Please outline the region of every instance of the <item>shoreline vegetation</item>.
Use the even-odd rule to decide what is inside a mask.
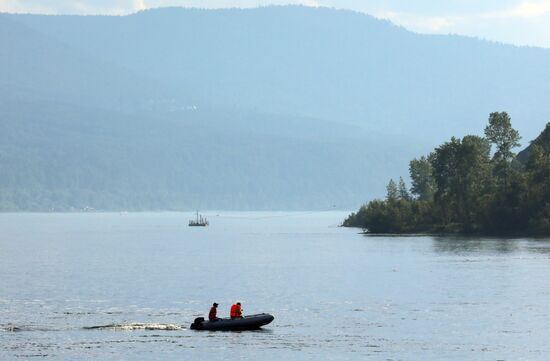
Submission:
[[[358,227],[370,234],[440,234],[498,236],[550,236],[550,123],[548,123],[542,133],[526,148],[517,155],[512,150],[520,146],[520,135],[512,126],[510,116],[505,112],[495,112],[490,114],[484,137],[468,134],[461,139],[453,137],[428,155],[410,161],[409,166],[411,185],[409,190],[402,177],[397,183],[392,179],[388,182],[386,198],[372,200],[350,215],[343,222],[343,227]]]

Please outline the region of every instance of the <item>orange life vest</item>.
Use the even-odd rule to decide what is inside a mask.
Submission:
[[[236,304],[234,304],[231,306],[230,313],[230,317],[234,318],[235,317],[241,317],[242,313],[241,308],[241,306]]]

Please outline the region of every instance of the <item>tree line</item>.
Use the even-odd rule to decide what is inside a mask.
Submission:
[[[510,116],[505,112],[495,112],[490,114],[484,137],[469,134],[461,139],[454,137],[436,148],[429,154],[410,161],[409,168],[411,183],[410,190],[401,177],[398,182],[390,180],[387,186],[387,194],[385,200],[373,200],[348,217],[342,225],[351,227],[360,227],[371,233],[453,233],[499,235],[509,234],[526,235],[550,235],[550,122],[538,137],[524,150],[516,155],[513,150],[520,146],[520,133],[512,127]]]

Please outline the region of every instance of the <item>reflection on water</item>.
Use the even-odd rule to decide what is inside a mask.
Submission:
[[[212,225],[204,230],[186,227],[190,214],[167,213],[121,214],[0,214],[0,264],[0,360],[39,358],[61,360],[90,359],[112,360],[129,359],[149,360],[172,359],[212,360],[240,359],[345,360],[355,359],[428,360],[547,360],[549,350],[550,240],[441,237],[366,237],[355,230],[335,227],[345,217],[346,213],[205,213]],[[261,332],[197,332],[187,329],[194,318],[205,315],[213,301],[220,303],[219,314],[224,317],[233,301],[241,301],[247,313],[270,312],[276,319]]]
[[[453,236],[451,237],[433,237],[433,248],[435,252],[446,252],[458,254],[464,254],[481,252],[493,254],[517,252],[520,242],[517,240],[508,239],[472,238]]]
[[[447,236],[445,237],[433,237],[433,248],[434,252],[445,252],[457,254],[474,254],[478,253],[495,254],[517,253],[523,251],[548,254],[550,251],[550,241],[547,239],[528,239],[486,238],[480,238],[453,236]]]

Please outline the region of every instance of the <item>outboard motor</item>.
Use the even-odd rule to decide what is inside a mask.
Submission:
[[[204,321],[204,317],[199,317],[194,320],[195,321],[191,324],[190,328],[193,330],[197,330],[202,328],[202,324]]]

